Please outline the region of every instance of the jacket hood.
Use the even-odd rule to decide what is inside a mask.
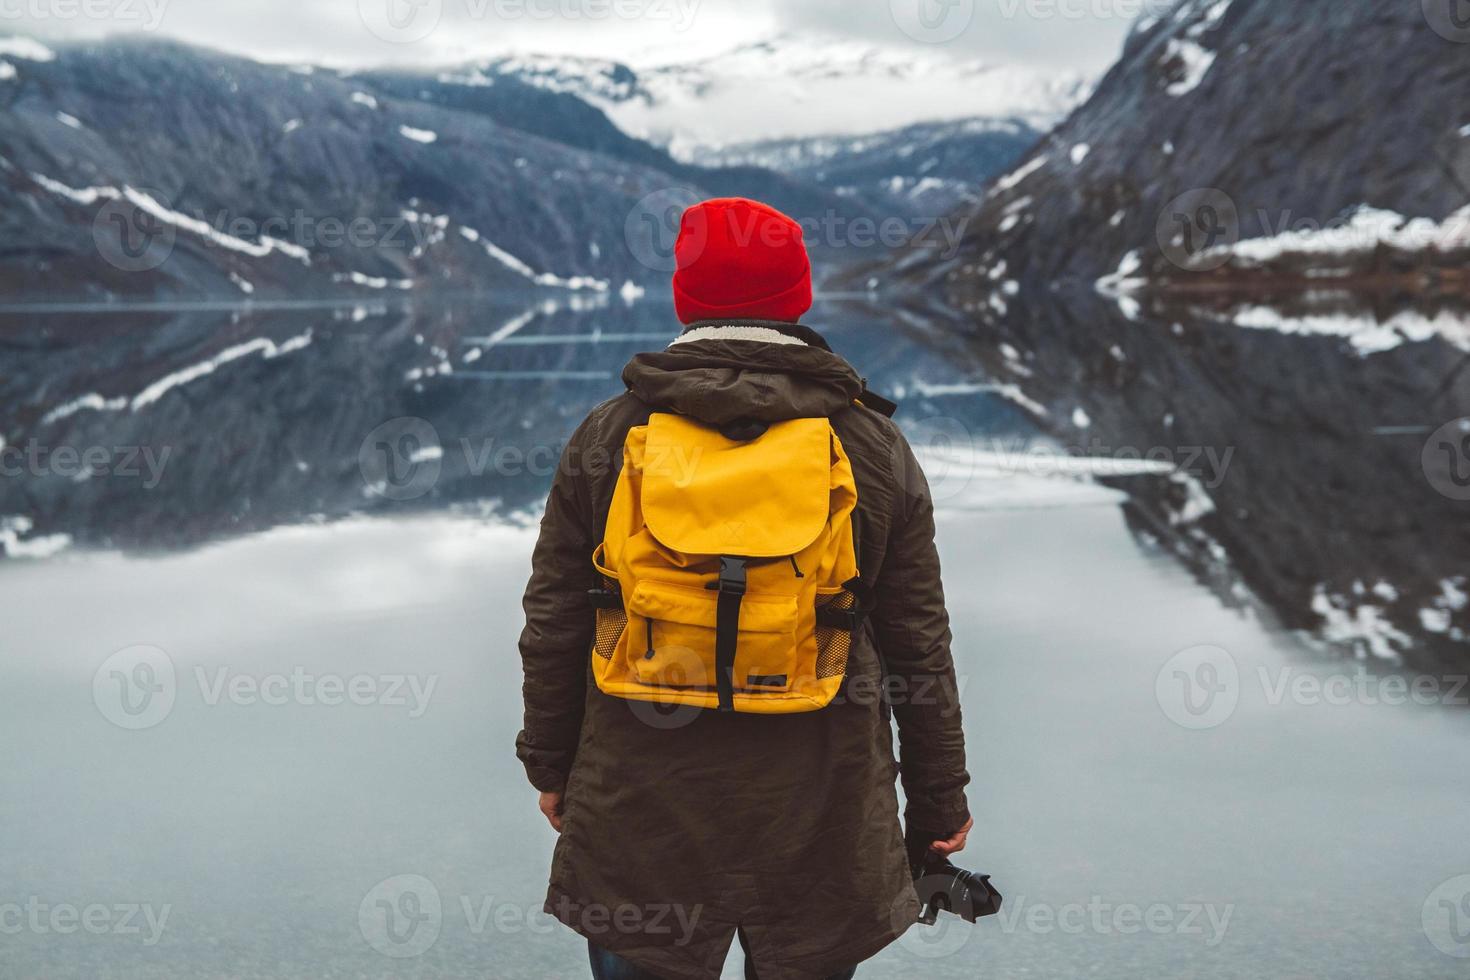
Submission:
[[[783,323],[780,330],[760,324],[745,323],[737,325],[695,325],[664,351],[637,354],[624,369],[622,379],[632,393],[650,405],[676,411],[715,426],[741,420],[776,422],[795,418],[829,416],[846,408],[863,392],[864,382],[844,359],[823,346],[814,332]]]

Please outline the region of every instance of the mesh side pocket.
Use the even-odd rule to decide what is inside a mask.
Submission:
[[[624,608],[598,608],[595,612],[595,638],[594,651],[596,655],[606,660],[611,660],[615,649],[627,625],[628,618]],[[604,588],[611,590],[616,588],[615,583],[604,579]]]
[[[816,679],[823,679],[844,674],[846,670],[851,642],[851,635],[848,631],[828,626],[818,625],[815,632],[818,649],[818,656],[816,664]],[[845,591],[832,595],[818,597],[817,604],[818,608],[848,609],[853,607],[855,599],[852,593]]]

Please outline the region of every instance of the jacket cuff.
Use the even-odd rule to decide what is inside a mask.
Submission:
[[[526,769],[529,780],[535,789],[541,792],[563,792],[567,781],[567,775],[561,771],[546,767],[527,766]]]
[[[971,815],[962,793],[952,801],[924,806],[912,802],[905,810],[905,828],[910,832],[916,831],[933,835],[933,840],[945,839],[955,834],[969,822]]]

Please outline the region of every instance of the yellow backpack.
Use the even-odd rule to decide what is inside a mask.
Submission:
[[[794,713],[821,709],[834,700],[845,674],[850,641],[866,610],[855,558],[852,515],[858,497],[849,460],[827,418],[801,418],[725,433],[678,414],[654,413],[646,425],[630,429],[602,543],[592,557],[604,586],[591,592],[598,620],[591,660],[598,689],[625,699],[757,713]]]

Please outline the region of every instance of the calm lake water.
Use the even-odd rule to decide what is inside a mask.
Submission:
[[[483,977],[523,980],[585,976],[582,942],[539,913],[553,841],[512,751],[519,720],[518,609],[543,481],[532,451],[555,445],[588,407],[616,390],[620,363],[668,334],[658,306],[594,310],[493,311],[199,314],[5,321],[4,434],[12,445],[107,447],[112,470],[81,477],[52,462],[1,483],[0,517],[27,558],[0,563],[0,840],[0,975],[8,977]],[[1008,898],[1004,915],[980,924],[915,930],[860,971],[865,977],[1464,977],[1470,949],[1469,787],[1458,766],[1470,727],[1451,673],[1419,674],[1352,657],[1301,630],[1267,594],[1246,602],[1238,581],[1200,573],[1135,499],[1071,476],[997,465],[994,448],[1046,445],[987,379],[919,322],[883,323],[829,310],[831,339],[884,390],[898,393],[942,498],[939,530],[966,714],[977,828],[961,863],[991,873]],[[369,432],[403,417],[428,422],[431,432],[397,425],[385,434],[422,469],[376,469]],[[162,468],[121,474],[119,447],[151,448]],[[521,455],[481,466],[487,442]]]

